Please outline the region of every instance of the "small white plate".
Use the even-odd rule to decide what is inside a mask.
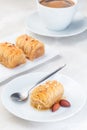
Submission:
[[[39,111],[35,109],[30,105],[29,100],[28,101],[23,103],[24,102],[15,102],[11,100],[10,95],[15,92],[22,92],[27,90],[28,91],[37,80],[46,75],[45,73],[31,73],[17,78],[8,83],[4,89],[1,97],[2,101],[2,102],[4,106],[9,112],[18,117],[26,120],[40,122],[51,122],[60,121],[68,118],[74,115],[82,109],[86,101],[86,97],[84,92],[80,85],[75,81],[68,77],[64,75],[59,75],[58,73],[54,76],[50,78],[51,80],[54,79],[59,81],[63,84],[64,88],[64,95],[69,102],[70,100],[71,106],[72,107],[66,108],[61,107],[58,111],[54,112],[53,112],[50,110]]]
[[[41,65],[46,62],[52,60],[50,59],[54,58],[59,55],[59,53],[58,49],[54,49],[54,48],[44,43],[45,47],[45,54],[43,56],[38,58],[33,61],[33,62],[27,59],[27,62],[24,64],[18,66],[12,69],[6,67],[1,64],[0,65],[0,82],[4,81],[10,78],[11,77],[12,78],[13,76],[13,78],[18,75],[21,75],[25,72],[30,72],[28,71],[36,67]],[[14,34],[16,35],[12,35],[8,37],[1,39],[0,42],[6,42],[7,41],[8,42],[15,43],[16,38],[21,35],[23,34]]]
[[[87,29],[87,17],[84,17],[82,14],[78,13],[77,13],[69,27],[66,27],[68,28],[62,31],[56,31],[48,30],[43,23],[40,18],[38,14],[38,12],[35,12],[33,13],[28,17],[27,22],[27,29],[32,32],[40,35],[52,37],[66,37],[71,36],[82,33],[83,32]]]

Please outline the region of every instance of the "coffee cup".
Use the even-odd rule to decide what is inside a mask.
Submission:
[[[71,23],[74,17],[76,12],[77,12],[77,6],[78,0],[72,0],[73,4],[72,4],[68,6],[68,5],[63,7],[62,5],[58,7],[53,7],[51,6],[52,4],[52,2],[57,1],[55,2],[59,1],[63,1],[62,0],[46,0],[40,1],[42,0],[36,0],[38,9],[38,13],[42,22],[43,22],[44,26],[47,26],[45,27],[51,30],[53,30],[60,31],[66,29]],[[46,5],[40,2],[44,2],[45,1],[50,2],[51,4],[47,5]],[[57,4],[54,4],[53,6],[57,6]],[[64,1],[68,1],[66,0],[65,0]]]

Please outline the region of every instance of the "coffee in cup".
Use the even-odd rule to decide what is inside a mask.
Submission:
[[[61,8],[73,6],[75,4],[74,1],[70,0],[41,0],[40,3],[41,4],[48,7],[57,8]]]

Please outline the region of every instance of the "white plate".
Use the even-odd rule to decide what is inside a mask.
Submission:
[[[35,67],[42,64],[47,61],[56,56],[60,54],[59,53],[58,49],[55,50],[52,46],[52,49],[50,45],[49,47],[48,45],[44,43],[45,47],[45,55],[39,58],[38,58],[32,62],[33,61],[27,60],[27,62],[26,63],[18,66],[18,67],[11,69],[8,68],[3,66],[3,65],[0,64],[0,82],[1,82],[9,78],[10,77],[14,76],[18,74],[22,74],[21,73],[26,71],[26,72]],[[0,39],[0,42],[4,42],[9,41],[7,42],[15,43],[16,38],[20,35],[22,34],[16,34],[14,35],[13,35],[9,37],[3,38],[5,39]]]
[[[55,79],[59,81],[63,84],[64,88],[64,95],[66,98],[66,99],[70,101],[71,105],[71,107],[67,108],[63,108],[61,107],[58,111],[54,112],[50,111],[52,110],[39,111],[35,109],[29,104],[29,99],[27,102],[21,103],[15,102],[11,100],[10,95],[15,92],[22,92],[30,89],[33,84],[34,83],[41,77],[42,77],[46,74],[42,73],[31,73],[17,78],[8,83],[4,89],[1,97],[2,101],[3,104],[6,109],[14,115],[20,118],[31,121],[42,122],[53,122],[63,120],[68,118],[74,115],[82,109],[86,101],[86,97],[84,92],[80,85],[75,81],[68,77],[64,75],[61,75],[57,74],[49,79]]]
[[[52,37],[64,37],[71,36],[81,33],[87,29],[87,17],[82,17],[84,16],[79,13],[77,14],[76,15],[70,26],[66,29],[62,31],[52,31],[47,29],[40,19],[39,14],[38,16],[38,12],[35,12],[33,13],[28,17],[27,22],[27,29],[32,32],[40,35]]]

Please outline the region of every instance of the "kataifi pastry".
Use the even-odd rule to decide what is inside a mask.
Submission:
[[[40,85],[36,87],[31,91],[30,96],[30,102],[33,107],[39,110],[42,110],[51,108],[53,104],[57,102],[58,100],[59,102],[62,97],[64,92],[64,90],[63,85],[59,82],[55,80],[51,80],[53,81],[47,81],[47,82]]]
[[[28,59],[32,61],[37,58],[42,56],[43,54],[44,56],[45,51],[44,44],[37,40],[25,34],[26,35],[22,35],[17,38],[16,42],[16,46],[23,50],[23,51]]]
[[[25,55],[22,50],[17,47],[13,44],[9,43],[5,42],[7,43],[0,43],[0,63],[9,68],[13,68],[21,64],[24,64],[26,62],[26,58]]]

